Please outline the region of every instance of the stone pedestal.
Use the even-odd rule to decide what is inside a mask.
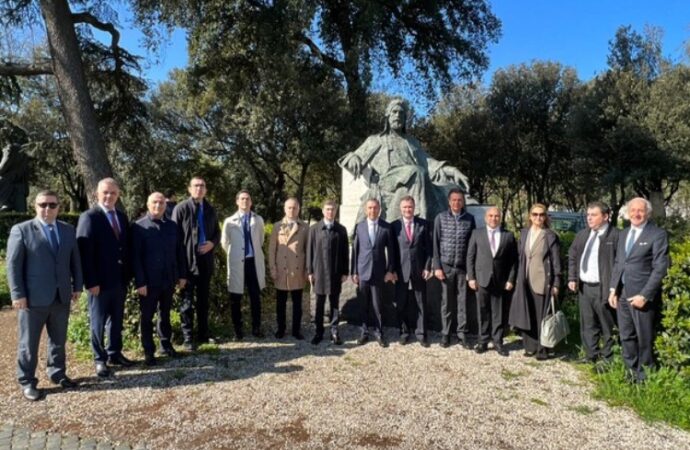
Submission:
[[[352,174],[345,169],[341,169],[342,190],[341,203],[339,210],[339,221],[347,230],[349,236],[353,236],[357,215],[362,205],[362,198],[368,189],[362,177],[355,180]]]

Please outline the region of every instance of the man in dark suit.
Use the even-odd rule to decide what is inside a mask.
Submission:
[[[187,265],[182,240],[175,223],[165,218],[166,200],[162,193],[154,192],[148,198],[147,203],[148,213],[132,225],[132,261],[136,290],[140,297],[141,327],[141,340],[145,356],[145,364],[149,366],[156,364],[153,336],[153,316],[158,309],[158,320],[157,329],[163,353],[170,357],[178,356],[171,342],[172,333],[170,319],[170,313],[175,285],[183,288],[186,282]]]
[[[115,208],[120,192],[118,183],[113,178],[104,178],[97,185],[97,205],[81,214],[77,228],[77,238],[81,259],[85,286],[88,291],[89,312],[91,331],[91,344],[95,359],[96,372],[99,377],[106,377],[111,374],[107,364],[130,366],[134,363],[122,355],[122,330],[126,292],[130,274],[128,246],[129,223],[125,214]],[[107,327],[108,333],[108,345],[106,350],[104,334]]]
[[[368,340],[368,328],[367,324],[370,310],[373,305],[374,319],[374,332],[375,338],[381,347],[387,347],[387,343],[383,335],[382,320],[382,291],[384,282],[393,282],[395,278],[394,269],[395,247],[390,225],[379,218],[381,208],[378,199],[370,199],[365,203],[366,219],[356,225],[353,244],[351,271],[353,281],[359,288],[359,294],[362,318],[361,336],[357,341],[357,345],[364,345]]]
[[[661,306],[661,284],[669,265],[667,233],[648,221],[652,208],[650,202],[643,198],[634,198],[627,203],[627,212],[631,225],[620,234],[615,263],[611,277],[609,303],[617,312],[623,359],[628,369],[628,377],[631,382],[643,382],[646,378],[644,367],[654,367],[653,343],[655,336],[655,322]]]
[[[456,310],[456,333],[462,346],[469,349],[468,325],[466,313],[467,309],[467,298],[466,265],[467,249],[472,232],[476,227],[474,217],[465,210],[465,194],[458,188],[452,188],[448,194],[449,210],[438,214],[434,220],[433,239],[433,254],[432,267],[434,271],[434,276],[442,282],[442,300],[441,309],[442,329],[441,346],[445,348],[450,347],[450,336],[453,319],[453,310]]]
[[[432,248],[431,241],[431,234],[428,223],[424,219],[414,216],[415,208],[415,199],[410,196],[404,196],[400,202],[401,219],[392,223],[393,235],[397,245],[396,272],[396,287],[395,302],[400,328],[400,344],[404,345],[408,342],[411,329],[414,329],[417,339],[424,348],[429,346],[426,331],[426,281],[432,276],[431,267]]]
[[[64,388],[73,388],[78,384],[66,376],[65,350],[70,306],[70,302],[78,299],[83,285],[81,267],[74,227],[56,219],[59,211],[58,194],[47,190],[38,193],[35,200],[36,218],[13,226],[8,240],[6,261],[8,279],[13,308],[18,309],[18,329],[17,376],[26,400],[35,401],[42,397],[42,392],[36,387],[38,381],[35,376],[41,332],[46,328],[48,338],[47,371],[52,382]]]
[[[195,347],[193,336],[194,315],[196,310],[197,324],[197,344],[209,343],[208,317],[210,284],[214,268],[214,258],[213,251],[220,241],[220,229],[217,216],[214,208],[205,198],[207,191],[206,183],[201,177],[195,176],[190,181],[188,188],[190,197],[176,205],[173,211],[172,219],[177,225],[184,244],[189,277],[185,289],[180,311],[182,330],[184,340],[183,345],[186,350],[193,351]]]
[[[518,256],[516,242],[512,233],[504,230],[500,227],[501,219],[501,213],[497,207],[489,207],[485,213],[485,219],[486,227],[474,230],[470,239],[467,254],[467,274],[469,287],[476,292],[478,310],[479,332],[479,339],[476,349],[477,354],[487,352],[489,339],[493,340],[494,348],[501,356],[508,356],[508,352],[503,346],[505,305],[514,286],[516,277]]]
[[[311,342],[315,346],[323,339],[324,329],[323,322],[326,297],[328,296],[330,308],[330,334],[332,343],[338,345],[342,344],[338,331],[339,315],[339,299],[343,283],[349,275],[349,248],[346,228],[335,221],[338,205],[334,200],[326,200],[322,206],[323,219],[310,228],[307,249],[307,259],[306,263],[308,278],[316,297],[316,305],[315,318],[316,332]]]
[[[568,288],[573,292],[577,292],[580,312],[580,330],[585,356],[584,362],[597,362],[600,358],[604,365],[612,359],[614,341],[613,330],[615,323],[614,312],[608,304],[609,287],[618,244],[619,232],[615,227],[609,224],[610,209],[601,202],[591,202],[587,208],[587,220],[588,228],[580,231],[576,236],[570,247],[568,255]]]

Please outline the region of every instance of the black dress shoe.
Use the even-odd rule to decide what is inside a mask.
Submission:
[[[459,337],[459,343],[464,349],[471,350],[472,348],[472,347],[466,337]]]
[[[318,335],[316,335],[312,338],[311,343],[313,345],[317,345],[322,341],[323,337]]]
[[[280,339],[284,338],[285,334],[285,332],[280,330],[275,332],[274,336],[276,339]],[[256,337],[256,334],[255,335]]]
[[[443,335],[441,338],[440,346],[443,348],[448,348],[450,345],[450,337],[447,335]]]
[[[265,337],[264,333],[259,329],[255,329],[252,331],[252,335],[256,338],[261,339]]]
[[[485,353],[488,349],[488,345],[485,343],[479,343],[475,348],[475,352],[479,354],[481,354]]]
[[[111,375],[111,371],[106,364],[107,363],[97,362],[95,366],[96,375],[99,377],[104,378],[108,377]]]
[[[108,364],[113,365],[118,365],[124,367],[131,367],[135,363],[131,360],[130,360],[123,355],[121,354],[113,354],[115,355],[111,355],[108,359]]]
[[[303,340],[306,338],[299,332],[297,332],[292,334],[293,338],[295,338],[297,340]]]
[[[506,357],[509,356],[509,352],[501,345],[494,344],[494,348],[499,355],[502,356]]]
[[[544,351],[539,351],[541,352],[537,352],[536,357],[537,360],[542,361],[549,359],[549,357],[548,353]]]
[[[337,345],[342,345],[343,342],[342,341],[338,334],[332,334],[331,336],[331,340],[332,344]]]
[[[233,342],[240,342],[243,340],[244,336],[242,332],[236,332],[233,338],[232,337]]]
[[[361,346],[367,343],[369,339],[367,335],[362,335],[357,339],[356,344]]]
[[[378,336],[377,335],[376,340],[379,346],[383,348],[387,348],[388,347],[388,343],[384,337],[382,336]]]
[[[409,340],[409,336],[407,335],[400,335],[399,342],[400,345],[405,345],[407,344]]]
[[[154,355],[152,354],[146,354],[144,360],[144,365],[149,367],[154,366],[157,364],[157,361]]]
[[[419,341],[421,346],[425,348],[429,348],[430,346],[430,344],[427,338],[424,338]]]
[[[64,389],[70,389],[78,387],[78,383],[66,376],[65,376],[58,380],[53,380],[54,384],[58,385]]]
[[[23,387],[22,388],[22,393],[24,397],[25,398],[30,401],[38,401],[42,396],[42,391],[38,389],[32,385],[28,385]]]
[[[175,358],[179,357],[179,353],[172,347],[168,347],[170,348],[164,348],[162,352],[163,352],[164,355],[171,358]]]

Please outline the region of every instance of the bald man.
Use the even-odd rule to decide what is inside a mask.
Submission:
[[[619,328],[623,359],[628,370],[626,375],[629,382],[636,383],[644,382],[646,378],[645,369],[654,367],[653,343],[655,338],[655,327],[656,319],[661,307],[661,283],[667,272],[669,264],[667,232],[648,221],[652,211],[652,206],[648,200],[638,197],[629,201],[626,209],[631,223],[620,235],[610,286],[609,305],[616,310]]]
[[[156,364],[153,336],[153,316],[158,311],[157,329],[163,353],[174,358],[177,354],[172,344],[171,335],[170,313],[175,285],[184,288],[187,278],[187,267],[184,246],[176,224],[165,217],[166,207],[166,198],[161,192],[154,192],[147,199],[147,214],[138,220],[132,227],[132,248],[131,255],[136,289],[140,299],[141,325],[141,341],[145,357],[145,364],[149,366]]]

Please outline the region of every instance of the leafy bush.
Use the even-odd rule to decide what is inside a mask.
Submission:
[[[672,246],[671,257],[672,264],[667,276],[664,280],[662,290],[662,323],[663,330],[656,338],[656,347],[661,364],[679,370],[690,380],[690,236],[685,241]]]

